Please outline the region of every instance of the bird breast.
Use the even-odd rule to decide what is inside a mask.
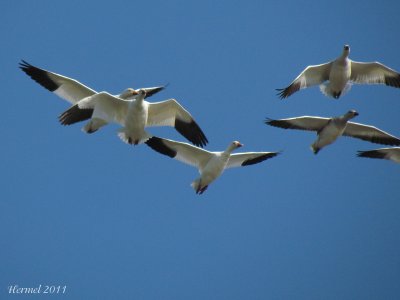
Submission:
[[[340,91],[343,90],[350,78],[351,72],[350,63],[346,60],[342,61],[337,61],[333,64],[329,77],[330,84],[332,89],[336,91]]]
[[[229,159],[221,155],[215,155],[206,165],[200,172],[203,179],[203,180],[207,178],[210,182],[214,180],[221,175]]]
[[[146,105],[139,105],[133,102],[130,106],[126,117],[125,126],[137,129],[144,129],[145,126],[147,122],[148,112],[148,106]]]
[[[341,136],[345,128],[346,123],[343,124],[338,122],[332,121],[319,133],[319,142],[329,144],[336,140],[339,136]]]

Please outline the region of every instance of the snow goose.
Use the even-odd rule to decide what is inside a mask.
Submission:
[[[395,147],[391,148],[381,148],[373,150],[365,151],[358,151],[358,156],[361,157],[375,158],[391,160],[397,163],[400,163],[400,147]]]
[[[362,84],[383,84],[394,87],[400,88],[400,73],[378,62],[356,62],[348,58],[350,51],[350,45],[345,45],[341,56],[334,60],[323,64],[315,65],[311,65],[305,68],[298,76],[288,87],[281,89],[277,89],[279,97],[283,99],[288,97],[301,89],[316,85],[320,85],[321,92],[327,96],[337,99],[351,88],[351,83]]]
[[[136,145],[142,143],[152,136],[145,131],[145,127],[158,126],[173,126],[181,134],[191,142],[196,145],[202,147],[206,145],[208,141],[205,135],[188,111],[184,108],[174,99],[170,99],[163,101],[154,103],[150,103],[144,100],[146,93],[146,89],[140,89],[137,95],[131,99],[122,99],[105,92],[101,92],[83,99],[59,116],[62,123],[70,123],[70,120],[76,120],[75,114],[79,115],[81,110],[91,109],[93,112],[90,121],[84,126],[83,131],[89,133],[93,133],[103,126],[111,122],[117,123],[123,126],[119,131],[119,136],[124,142]]]
[[[20,69],[23,71],[35,81],[42,86],[73,105],[77,104],[80,100],[97,94],[97,92],[74,79],[39,68],[32,65],[23,60],[20,64]],[[60,120],[63,125],[69,125],[77,122],[86,120],[91,118],[94,109],[89,109],[81,110],[76,106],[74,109],[74,113],[70,118],[62,119]],[[127,89],[117,96],[123,99],[128,99],[138,95],[138,91],[130,88]],[[158,87],[153,87],[143,88],[146,92],[146,97],[149,97],[159,92],[165,88],[165,86],[160,86]]]
[[[238,153],[232,154],[233,151],[238,148],[243,146],[240,142],[235,141],[230,144],[225,151],[217,152],[212,152],[193,146],[189,144],[161,138],[153,136],[153,137],[146,141],[146,144],[154,150],[160,153],[176,159],[198,168],[200,175],[198,179],[194,180],[191,184],[197,194],[202,194],[212,182],[218,178],[226,168],[245,166],[259,163],[270,158],[277,156],[280,152],[256,152]]]
[[[359,114],[355,110],[351,110],[342,116],[327,118],[312,116],[304,116],[292,118],[276,120],[268,119],[264,122],[269,125],[287,129],[294,129],[316,131],[318,135],[317,140],[310,146],[315,155],[324,147],[334,142],[339,137],[343,135],[352,137],[380,144],[391,145],[400,145],[400,139],[373,126],[350,122],[348,122]]]

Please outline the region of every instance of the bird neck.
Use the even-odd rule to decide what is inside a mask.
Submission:
[[[127,100],[127,99],[132,97],[132,93],[129,91],[127,90],[118,95],[118,97],[122,99]]]
[[[135,97],[131,104],[132,105],[136,107],[142,107],[144,103],[144,95],[139,95]]]
[[[342,55],[341,56],[342,59],[347,59],[349,56],[349,51],[343,51]]]
[[[229,155],[237,148],[234,144],[230,144],[226,150],[225,149],[224,153]]]
[[[350,121],[349,120],[354,118],[354,115],[349,113],[347,113],[340,118],[346,121]]]

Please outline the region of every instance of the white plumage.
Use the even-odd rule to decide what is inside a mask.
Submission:
[[[61,124],[65,125],[69,125],[89,119],[91,120],[82,128],[85,132],[92,133],[108,123],[113,122],[120,124],[123,128],[119,132],[119,136],[126,142],[133,144],[138,144],[152,136],[143,129],[149,126],[173,126],[185,137],[194,144],[202,147],[208,142],[207,138],[192,117],[189,112],[182,107],[175,99],[170,99],[165,101],[154,103],[150,103],[144,100],[146,98],[164,89],[165,86],[144,88],[136,90],[131,88],[126,89],[120,95],[113,95],[107,92],[98,92],[84,85],[76,80],[42,69],[35,67],[24,61],[23,60],[19,67],[34,80],[44,87],[72,104],[70,108],[63,113],[59,117]]]
[[[351,83],[362,84],[383,84],[394,87],[400,88],[400,73],[378,62],[357,62],[349,59],[350,47],[346,44],[340,57],[334,60],[323,64],[315,65],[311,65],[305,68],[293,81],[288,87],[282,89],[278,89],[280,98],[285,99],[301,89],[307,88],[316,85],[320,85],[321,92],[327,96],[337,99],[351,88]]]
[[[351,110],[340,117],[327,118],[312,116],[304,116],[286,119],[275,120],[267,119],[265,123],[269,125],[287,129],[295,129],[313,131],[317,132],[318,136],[317,140],[311,145],[312,151],[316,154],[324,147],[334,142],[339,136],[348,136],[376,143],[388,145],[400,145],[400,139],[373,126],[350,122],[348,121],[358,115],[357,111]]]
[[[212,152],[193,146],[189,144],[170,140],[156,137],[152,137],[145,143],[154,150],[160,153],[176,159],[199,169],[200,177],[193,181],[191,185],[198,194],[202,194],[212,182],[218,178],[222,174],[225,169],[235,167],[250,165],[258,163],[275,156],[279,154],[278,152],[255,152],[239,153],[231,154],[234,150],[242,146],[241,142],[235,141],[230,144],[225,151],[216,152]]]

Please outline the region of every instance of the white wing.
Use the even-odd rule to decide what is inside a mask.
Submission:
[[[101,92],[85,98],[80,101],[61,114],[59,118],[61,123],[64,125],[69,125],[86,119],[88,113],[90,113],[90,117],[95,118],[99,118],[103,120],[108,122],[112,122],[121,123],[122,120],[124,120],[127,112],[130,101],[124,100],[114,96],[106,92]]]
[[[202,169],[206,164],[214,155],[210,152],[195,146],[185,143],[174,141],[153,136],[153,137],[146,141],[146,144],[154,150],[160,153],[176,159],[187,164],[197,167],[198,169]]]
[[[297,129],[302,130],[315,131],[319,132],[330,120],[330,118],[317,117],[311,116],[302,116],[300,117],[292,118],[276,120],[268,119],[264,122],[269,125],[286,129]]]
[[[206,145],[208,141],[205,135],[194,119],[188,111],[184,108],[174,99],[170,99],[165,101],[153,103],[148,103],[148,115],[147,126],[173,126],[180,133],[191,142],[195,145],[202,147]]]
[[[226,168],[245,166],[259,163],[270,158],[277,156],[280,152],[248,152],[246,153],[237,153],[231,154],[228,162],[226,166]]]
[[[288,97],[294,93],[300,90],[311,86],[318,85],[329,79],[329,75],[332,63],[331,61],[327,63],[318,65],[312,65],[305,68],[298,76],[288,87],[281,89],[276,89],[280,92],[278,94],[282,100],[283,99]]]
[[[343,131],[343,136],[349,136],[357,138],[375,143],[389,145],[393,145],[400,146],[400,139],[392,135],[373,126],[366,125],[352,122],[348,122],[346,126],[344,133]]]
[[[20,68],[29,76],[34,80],[45,88],[71,103],[72,104],[76,104],[80,100],[87,97],[97,93],[96,91],[84,85],[76,80],[42,69],[33,66],[26,62],[22,60],[22,63],[20,63]]]
[[[394,70],[378,62],[367,62],[369,63],[351,61],[351,79],[354,83],[365,84],[383,84],[395,87],[400,88],[400,74]]]

